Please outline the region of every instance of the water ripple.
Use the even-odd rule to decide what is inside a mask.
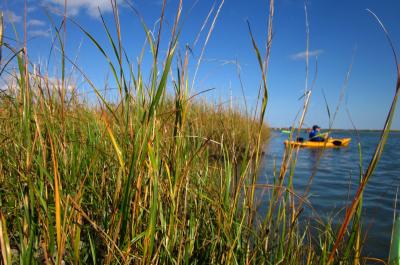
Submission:
[[[293,181],[295,192],[303,195],[313,170],[317,169],[310,190],[309,199],[319,216],[329,217],[346,207],[356,191],[358,183],[360,158],[355,135],[345,132],[333,134],[336,138],[352,137],[353,141],[348,148],[338,149],[328,149],[321,155],[320,150],[304,149],[300,150]],[[367,233],[366,244],[363,251],[366,254],[381,258],[387,258],[389,248],[396,190],[400,183],[400,133],[391,133],[380,161],[368,184],[364,193],[363,210],[364,222],[364,228]],[[283,143],[287,136],[276,133],[267,148],[267,153],[264,157],[263,165],[260,172],[259,183],[271,183],[273,174],[273,163],[275,158],[279,167],[284,148]],[[362,152],[362,166],[365,171],[370,161],[380,137],[380,133],[374,132],[361,132],[360,137]],[[340,225],[343,210],[334,221],[334,224]],[[308,214],[312,217],[310,211],[304,211]]]

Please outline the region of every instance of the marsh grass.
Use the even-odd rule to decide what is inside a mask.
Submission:
[[[91,33],[64,14],[61,26],[53,26],[60,53],[61,77],[54,82],[46,74],[46,70],[29,62],[26,46],[19,51],[3,44],[1,48],[12,50],[18,69],[11,73],[15,86],[10,85],[0,98],[0,240],[2,261],[5,265],[13,262],[23,264],[164,264],[325,264],[333,262],[348,264],[360,264],[360,217],[362,192],[383,148],[391,120],[390,115],[377,153],[366,174],[360,166],[361,185],[338,235],[329,222],[320,221],[318,225],[300,226],[299,218],[305,207],[311,207],[305,198],[295,193],[292,182],[298,149],[287,148],[282,163],[277,167],[272,185],[258,185],[257,178],[263,147],[269,137],[269,131],[264,121],[268,97],[267,76],[272,40],[274,1],[270,1],[267,42],[264,52],[260,50],[249,25],[250,38],[261,73],[261,84],[257,118],[244,111],[224,105],[213,105],[192,97],[188,67],[190,55],[188,46],[177,56],[181,19],[182,1],[179,2],[165,57],[161,58],[159,50],[164,16],[165,0],[161,11],[158,34],[152,34],[141,19],[148,47],[153,55],[149,76],[143,76],[141,59],[133,65],[122,44],[117,2],[112,0],[114,24],[109,26],[100,15],[108,43],[99,43]],[[103,94],[64,51],[66,22],[83,33],[104,58],[105,66],[109,68],[119,96],[119,102],[108,102]],[[67,88],[67,64],[73,66],[95,93],[99,102],[95,107],[85,103],[76,92]],[[258,189],[267,190],[269,197],[266,215],[260,215],[256,198]],[[216,11],[211,10],[204,22],[212,21],[207,37],[208,41],[224,1]],[[306,86],[302,121],[306,112],[310,94]],[[128,5],[136,16],[141,16],[133,7]],[[347,227],[351,222],[354,226],[350,232]],[[310,230],[318,230],[316,238]],[[172,87],[172,93],[167,93],[167,87]]]

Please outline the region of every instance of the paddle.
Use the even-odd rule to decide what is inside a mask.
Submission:
[[[342,140],[336,140],[332,141],[332,143],[334,146],[342,146],[343,143]],[[326,137],[330,134],[326,132],[325,133],[321,133],[313,137]],[[288,130],[281,130],[281,133],[288,134],[289,134],[292,132]],[[298,142],[304,142],[304,138],[300,137],[295,140]]]
[[[316,135],[308,139],[311,141],[314,139],[315,141],[315,138],[324,138],[325,140],[321,140],[321,142],[325,141],[328,137],[329,135],[329,133],[327,132],[323,133],[319,133]],[[341,144],[340,142],[339,146]]]

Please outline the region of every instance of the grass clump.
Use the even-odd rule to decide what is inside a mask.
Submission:
[[[210,149],[216,156],[220,151],[220,146],[222,142],[227,146],[231,155],[239,156],[247,151],[245,150],[257,145],[258,133],[260,130],[261,136],[260,152],[264,152],[262,150],[269,139],[270,135],[270,129],[263,123],[260,129],[260,125],[246,114],[240,111],[240,108],[235,108],[227,107],[221,104],[217,104],[211,105],[210,103],[202,102],[197,102],[192,105],[189,111],[189,126],[194,127],[194,131],[197,135],[219,142]]]
[[[26,48],[15,54],[18,71],[12,73],[7,89],[3,91],[0,101],[0,129],[1,237],[2,257],[5,264],[11,260],[24,264],[43,264],[80,263],[107,264],[194,263],[221,263],[247,259],[246,248],[250,247],[252,234],[245,232],[246,207],[239,203],[249,176],[255,176],[253,162],[268,137],[267,127],[236,111],[197,102],[189,98],[187,64],[175,64],[178,73],[174,80],[169,81],[168,75],[172,68],[178,37],[176,31],[180,15],[178,12],[167,54],[160,69],[156,43],[144,25],[148,43],[154,59],[148,84],[144,82],[139,61],[136,73],[124,69],[121,61],[124,56],[119,39],[108,38],[115,54],[107,54],[93,36],[78,25],[108,62],[118,88],[120,102],[107,102],[96,86],[81,72],[87,83],[97,95],[100,102],[95,108],[85,104],[75,91],[66,85],[65,64],[70,60],[61,47],[62,77],[55,81],[47,77],[39,66],[30,63]],[[59,47],[63,46],[62,33],[56,27],[55,31]],[[173,84],[174,95],[166,96],[167,84]],[[240,155],[242,164],[238,174],[236,160]],[[109,33],[108,26],[104,23],[105,32]],[[184,60],[188,60],[188,50],[186,50]],[[115,27],[119,27],[117,16]]]
[[[181,127],[175,119],[176,110],[166,101],[158,106],[163,112],[153,117],[150,124],[143,122],[140,116],[130,118],[129,123],[119,123],[110,115],[81,103],[77,98],[59,98],[61,88],[41,77],[31,77],[29,96],[31,100],[29,119],[24,120],[22,90],[18,87],[1,99],[1,143],[0,181],[2,189],[2,210],[10,240],[9,247],[17,251],[13,258],[27,263],[56,262],[59,258],[72,263],[79,261],[83,263],[126,261],[148,263],[143,260],[145,256],[171,262],[186,254],[189,260],[219,260],[217,248],[223,247],[227,243],[211,241],[219,237],[230,209],[230,197],[233,189],[227,185],[233,175],[233,156],[242,156],[242,150],[229,148],[233,145],[254,152],[255,144],[248,139],[254,136],[249,130],[245,139],[231,134],[232,121],[239,122],[243,128],[254,127],[254,122],[239,113],[233,113],[204,104],[194,103],[187,107],[187,116],[190,122],[182,122]],[[208,165],[213,159],[210,154],[215,155],[224,162]],[[124,116],[116,110],[115,117],[123,121]],[[143,107],[130,103],[129,108],[134,109]],[[127,210],[124,218],[122,209]],[[149,109],[145,106],[142,113]],[[214,130],[218,126],[223,129]]]

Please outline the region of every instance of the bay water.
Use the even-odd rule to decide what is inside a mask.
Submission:
[[[330,135],[334,138],[352,137],[352,141],[348,147],[342,148],[326,148],[325,150],[304,148],[300,149],[293,179],[294,190],[296,194],[303,195],[309,185],[310,177],[315,171],[307,198],[314,209],[304,205],[303,220],[307,219],[311,221],[318,217],[325,221],[330,219],[337,232],[342,221],[346,208],[354,196],[359,183],[360,161],[360,154],[357,143],[361,143],[362,164],[364,172],[366,170],[378,143],[381,133],[376,131],[333,131]],[[396,191],[400,184],[400,132],[391,132],[380,161],[369,182],[364,193],[363,210],[363,228],[365,239],[363,250],[363,255],[379,258],[388,258],[393,220]],[[272,184],[275,164],[278,171],[284,151],[284,142],[289,135],[274,130],[270,141],[266,147],[258,181],[261,184]],[[269,192],[263,193],[260,206],[261,213],[266,210]],[[301,136],[306,138],[306,134]]]

